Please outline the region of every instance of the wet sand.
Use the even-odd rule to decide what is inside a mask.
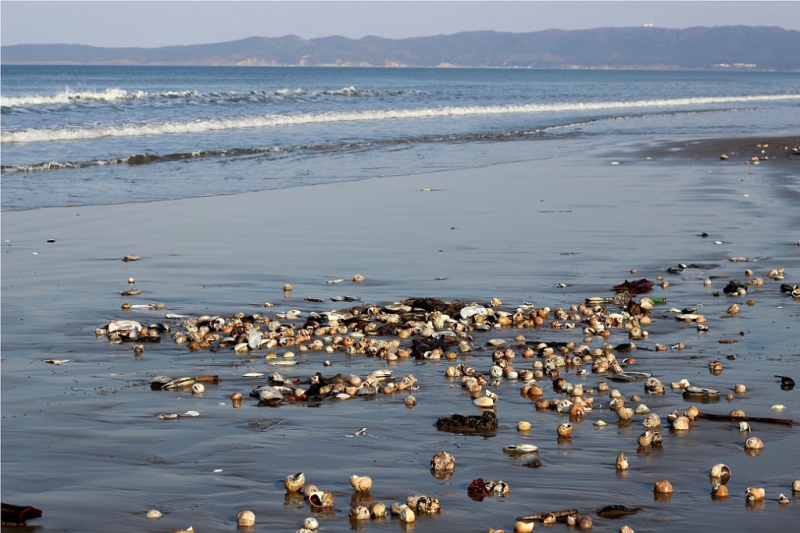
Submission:
[[[697,407],[720,415],[741,407],[747,415],[800,420],[798,390],[782,391],[774,373],[797,378],[799,301],[779,292],[780,283],[800,284],[799,158],[773,149],[798,144],[796,139],[761,139],[610,146],[567,157],[485,168],[180,201],[2,213],[2,500],[41,508],[45,515],[29,524],[43,531],[170,531],[192,525],[197,532],[235,530],[235,514],[246,507],[256,512],[256,531],[295,531],[312,512],[307,503],[286,496],[282,479],[297,471],[336,498],[334,509],[318,515],[324,531],[485,531],[491,528],[513,529],[515,516],[571,508],[592,517],[596,531],[615,531],[627,523],[637,531],[769,531],[800,518],[800,495],[792,495],[791,480],[800,479],[800,436],[797,427],[752,423],[766,449],[755,458],[744,453],[744,436],[732,423],[700,420],[683,434],[667,429],[666,414],[693,405],[668,385],[681,379],[728,394],[736,383],[747,384],[748,393]],[[389,366],[398,378],[411,373],[418,379],[417,406],[407,410],[404,393],[320,404],[286,403],[277,408],[261,407],[246,394],[263,381],[242,374],[277,370],[265,362],[265,348],[242,357],[230,351],[192,353],[166,336],[136,358],[132,344],[113,345],[93,333],[112,319],[164,322],[164,311],[122,311],[122,303],[164,303],[171,312],[194,316],[321,311],[351,307],[329,299],[342,294],[380,305],[406,298],[427,296],[487,304],[495,296],[509,312],[524,302],[554,308],[580,304],[588,296],[613,296],[612,286],[626,280],[664,276],[671,286],[650,293],[668,300],[652,312],[644,347],[685,343],[685,350],[636,351],[634,370],[652,373],[668,386],[665,395],[646,395],[641,382],[612,384],[627,399],[636,393],[662,420],[663,447],[639,450],[643,416],[621,424],[613,412],[599,407],[587,414],[567,441],[557,439],[556,427],[569,417],[553,411],[537,411],[531,399],[520,394],[521,382],[505,381],[497,388],[499,429],[491,436],[450,434],[432,427],[438,416],[479,413],[458,383],[443,376],[448,361],[386,361],[343,353],[305,352],[293,367],[277,367],[284,375],[305,379],[317,372],[361,375]],[[354,493],[347,479],[354,473],[373,477],[372,500],[392,503],[418,492],[440,499],[442,513],[405,528],[396,518],[352,524],[347,515]],[[575,330],[505,329],[473,333],[473,351],[458,358],[487,374],[492,356],[486,341],[523,335],[527,342],[584,341],[580,325]],[[152,376],[219,375],[202,396],[149,389]],[[708,468],[721,461],[733,469],[727,501],[711,500]],[[507,481],[510,495],[474,502],[466,487],[477,478]],[[744,279],[747,267],[766,280],[745,297],[715,296],[730,279]],[[440,450],[454,454],[457,467],[451,479],[438,480],[427,470],[431,456]],[[524,442],[538,445],[542,468],[521,467],[526,460],[502,453],[503,446]],[[669,309],[693,306],[708,318],[709,332],[676,321]],[[603,519],[594,512],[609,503],[644,509],[624,519]],[[653,498],[653,481],[667,477],[676,489],[668,502]],[[561,373],[569,382],[593,389],[605,375],[578,376],[574,369]],[[745,166],[758,141],[770,143],[769,159]],[[766,487],[765,503],[746,506],[745,488]],[[157,415],[198,410],[200,417],[162,422]],[[282,423],[261,433],[237,427],[250,421]],[[624,451],[632,464],[626,475],[616,473],[613,460]],[[679,263],[719,266],[668,274],[666,269]],[[770,280],[765,274],[772,268],[785,268],[785,282]],[[237,390],[246,396],[241,408],[233,409],[228,398]],[[140,296],[119,296],[134,276]],[[720,376],[709,373],[708,362],[717,358],[724,364]],[[546,377],[541,383],[546,398],[560,398]],[[626,330],[614,330],[608,344],[627,342]],[[144,518],[149,508],[165,514],[158,522]],[[730,257],[767,258],[753,263],[733,263]],[[365,426],[373,437],[345,437]],[[737,317],[725,316],[734,301],[742,307]],[[518,420],[531,421],[531,431],[518,433]],[[608,394],[593,393],[597,405],[608,405]],[[125,264],[123,255],[141,254],[143,260]],[[791,498],[789,506],[776,503],[780,492]],[[529,368],[532,362],[518,357],[514,367]],[[60,366],[45,364],[46,359],[70,359]],[[282,293],[285,282],[294,285],[290,298]],[[362,284],[349,281],[356,272],[366,277]]]

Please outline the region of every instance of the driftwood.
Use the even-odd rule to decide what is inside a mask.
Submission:
[[[554,517],[558,521],[562,521],[571,516],[577,516],[580,512],[576,509],[567,509],[569,510],[554,511],[518,517],[515,519],[518,521],[528,522],[541,521],[550,516]]]
[[[764,417],[740,416],[721,415],[708,413],[699,412],[695,417],[705,419],[722,421],[735,422],[743,421],[754,422],[773,423],[793,426],[795,423],[789,419],[784,419]]]
[[[2,526],[25,526],[27,520],[42,517],[42,511],[31,506],[19,506],[10,504],[2,503]]]

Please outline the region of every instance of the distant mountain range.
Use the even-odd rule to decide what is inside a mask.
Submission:
[[[649,26],[644,27],[604,28],[585,30],[549,30],[530,33],[472,32],[395,40],[372,36],[356,39],[335,36],[307,40],[294,35],[277,38],[255,37],[223,43],[151,48],[113,48],[60,44],[32,44],[3,46],[0,55],[1,64],[164,65],[230,66],[289,66],[452,67],[480,67],[584,69],[708,69],[800,71],[800,31],[771,27],[729,26],[706,28],[668,29]]]

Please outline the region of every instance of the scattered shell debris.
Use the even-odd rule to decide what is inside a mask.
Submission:
[[[649,357],[667,357],[667,350],[692,350],[688,339],[697,334],[697,326],[721,321],[720,312],[698,313],[697,304],[667,310],[665,297],[645,296],[656,284],[644,278],[615,286],[616,296],[595,296],[558,309],[529,303],[508,304],[497,298],[467,302],[414,298],[382,305],[359,302],[359,297],[330,299],[357,305],[326,311],[295,309],[275,313],[195,316],[167,314],[163,323],[116,319],[96,329],[95,334],[113,344],[172,341],[190,352],[207,352],[247,363],[223,377],[241,388],[251,383],[252,391],[230,395],[234,408],[266,406],[285,408],[292,404],[328,402],[331,408],[344,402],[383,398],[410,406],[416,405],[417,378],[392,366],[407,361],[439,365],[441,383],[462,392],[464,414],[441,412],[432,430],[485,437],[513,433],[520,442],[498,446],[508,461],[531,469],[542,465],[539,446],[525,440],[549,434],[559,445],[608,433],[587,430],[579,425],[586,417],[595,426],[644,427],[626,437],[630,446],[606,463],[620,477],[635,475],[640,453],[671,445],[674,438],[690,438],[698,431],[727,420],[730,441],[748,451],[761,450],[764,444],[752,435],[744,413],[704,413],[689,405],[685,413],[658,413],[664,395],[681,395],[683,399],[708,405],[709,412],[722,395],[717,390],[704,387],[702,376],[665,383],[645,370]],[[341,512],[356,520],[398,519],[408,527],[442,511],[438,497],[415,494],[395,503],[371,502],[372,476],[352,475],[349,482],[359,498]],[[516,518],[513,531],[531,531],[534,522],[549,524],[560,522],[583,529],[592,528],[590,513],[613,519],[643,510],[613,505],[600,509],[550,511]],[[285,488],[321,517],[336,507],[333,492],[307,484],[303,471],[285,478]],[[515,389],[531,404],[531,412],[549,411],[558,422],[541,428],[507,413],[498,388]],[[196,377],[154,376],[150,388],[164,394],[210,394],[209,382]],[[513,497],[509,483],[476,478],[469,485],[468,494],[472,499]],[[331,354],[369,358],[375,368],[360,375],[328,370]],[[430,459],[430,471],[436,479],[449,479],[455,470],[455,458],[443,450]],[[723,464],[711,468],[712,498],[725,499],[730,469]],[[237,428],[259,433],[274,429],[287,419],[266,419],[237,424]],[[674,492],[670,482],[662,478],[652,485],[657,500]],[[660,345],[652,341],[646,327],[657,333],[668,326],[673,334]],[[752,285],[730,282],[724,294],[741,296]],[[364,427],[354,432],[335,436],[382,439]],[[179,414],[160,414],[161,421],[200,416],[196,410]],[[723,370],[721,361],[703,355],[712,375]],[[243,511],[236,515],[239,526],[250,527],[256,521]],[[746,385],[733,385],[738,401],[748,401]],[[750,488],[744,497],[752,502],[764,498],[757,488]],[[304,520],[303,529],[313,532],[320,526],[315,517]],[[258,365],[285,366],[278,371],[250,371]],[[680,265],[666,270],[678,274],[697,265]],[[769,287],[775,271],[758,287]],[[735,315],[734,304],[720,307]],[[375,478],[376,486],[385,486],[388,480]],[[343,278],[328,280],[326,284],[342,284]],[[791,378],[778,376],[783,387]],[[797,286],[781,292],[792,296]],[[45,362],[56,364],[69,361],[53,359]],[[625,342],[610,343],[611,335]],[[364,281],[358,273],[351,281]]]

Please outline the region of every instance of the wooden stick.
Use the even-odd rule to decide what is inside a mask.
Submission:
[[[534,521],[538,521],[542,520],[545,516],[551,515],[558,519],[562,518],[566,518],[570,516],[577,516],[579,512],[577,509],[567,509],[569,510],[555,511],[544,513],[540,513],[536,514],[517,517],[516,521],[524,521],[529,522]]]
[[[785,419],[761,417],[752,417],[750,416],[736,417],[728,415],[722,415],[698,412],[697,418],[734,422],[744,421],[753,422],[773,423],[793,426],[795,423],[789,419]]]

